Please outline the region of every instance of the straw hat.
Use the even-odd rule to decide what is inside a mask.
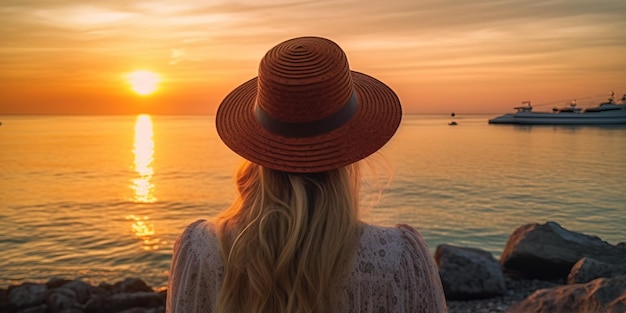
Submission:
[[[346,56],[338,45],[327,39],[316,37],[302,37],[285,41],[270,49],[260,62],[258,76],[242,84],[225,97],[218,109],[216,116],[216,125],[219,136],[228,147],[245,159],[268,168],[289,172],[303,173],[320,172],[339,168],[360,160],[376,152],[393,136],[401,120],[402,112],[399,98],[388,86],[371,76],[350,70]]]

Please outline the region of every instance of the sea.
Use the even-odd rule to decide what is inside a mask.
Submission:
[[[119,281],[128,277],[139,277],[154,287],[166,286],[174,241],[186,225],[200,218],[210,218],[231,204],[235,196],[233,176],[242,160],[220,141],[214,126],[214,116],[136,116],[0,116],[0,288],[25,282],[44,282],[53,277],[84,280],[94,284]],[[424,236],[432,253],[439,244],[479,248],[500,256],[511,233],[523,224],[553,221],[570,230],[596,236],[614,245],[626,239],[626,127],[489,125],[487,121],[492,115],[405,115],[397,133],[387,145],[363,163],[365,181],[361,195],[361,219],[370,223],[389,225],[404,223],[414,226]]]

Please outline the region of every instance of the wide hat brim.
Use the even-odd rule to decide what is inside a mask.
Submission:
[[[357,101],[357,108],[353,116],[341,126],[325,133],[306,137],[294,137],[275,134],[264,128],[259,122],[255,114],[255,104],[257,93],[257,77],[245,82],[227,95],[220,105],[216,114],[216,127],[219,135],[225,144],[236,153],[250,161],[268,168],[287,172],[304,173],[322,172],[339,168],[361,160],[374,153],[387,143],[396,131],[401,121],[402,111],[399,99],[393,90],[379,80],[362,73],[351,71],[355,94]]]

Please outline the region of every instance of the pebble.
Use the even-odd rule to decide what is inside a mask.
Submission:
[[[555,287],[566,284],[565,282],[555,281],[545,281],[533,279],[516,279],[507,276],[505,279],[506,281],[507,291],[504,295],[496,297],[484,299],[461,301],[447,301],[448,309],[448,313],[503,313],[512,305],[524,299],[538,289]]]

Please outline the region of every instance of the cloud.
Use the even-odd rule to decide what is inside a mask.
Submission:
[[[389,78],[408,86],[427,79],[453,83],[501,80],[554,81],[570,79],[574,76],[591,76],[598,72],[604,74],[598,84],[612,80],[625,86],[622,70],[626,65],[626,18],[626,1],[620,0],[423,0],[417,1],[395,0],[374,1],[346,0],[302,0],[176,1],[116,0],[87,2],[75,0],[5,0],[0,3],[0,37],[4,39],[0,51],[0,61],[3,65],[0,82],[24,79],[73,83],[77,76],[65,76],[67,71],[97,72],[102,76],[134,67],[158,68],[181,81],[203,83],[209,78],[230,86],[239,83],[240,77],[254,76],[260,59],[269,48],[288,38],[305,35],[317,35],[333,39],[344,48],[354,69]],[[83,74],[81,81],[88,81],[88,75]]]
[[[200,62],[206,59],[206,57],[201,56],[190,53],[188,48],[176,48],[171,50],[171,58],[169,64],[172,65],[177,65],[183,62]]]

